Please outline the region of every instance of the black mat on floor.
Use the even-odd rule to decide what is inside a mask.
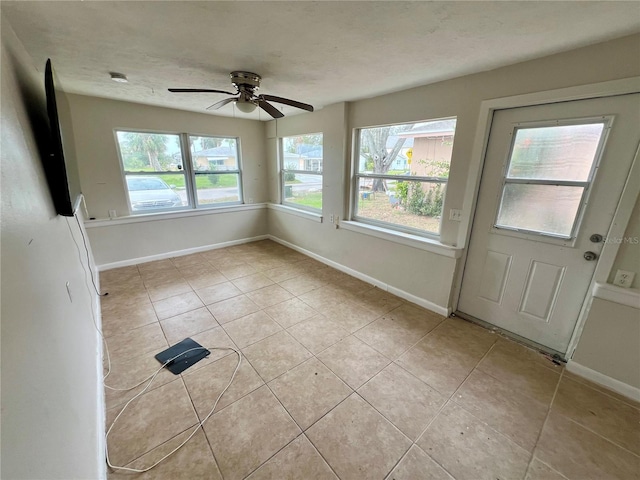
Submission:
[[[174,374],[177,375],[210,354],[209,350],[205,349],[199,344],[190,338],[186,339],[155,355],[155,357],[162,365],[171,359],[177,357],[165,367]],[[192,349],[201,347],[195,350]]]

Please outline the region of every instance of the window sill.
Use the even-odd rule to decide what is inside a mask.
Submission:
[[[338,228],[360,233],[407,246],[431,252],[440,255],[456,259],[461,257],[463,249],[443,244],[436,240],[428,238],[397,231],[353,221],[341,221]]]
[[[266,205],[270,209],[286,213],[292,215],[296,216],[320,223],[324,222],[322,214],[312,212],[283,205],[279,204],[270,203]]]
[[[219,207],[215,207],[199,209],[171,212],[167,212],[133,215],[111,219],[105,219],[87,220],[84,224],[86,228],[100,227],[136,223],[141,223],[153,221],[158,221],[189,217],[227,213],[250,210],[257,210],[266,208],[267,204],[263,203],[247,204]]]

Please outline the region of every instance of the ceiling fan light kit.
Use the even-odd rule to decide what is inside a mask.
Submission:
[[[291,106],[311,112],[315,111],[313,106],[293,100],[270,95],[257,95],[256,93],[260,86],[261,79],[260,75],[251,72],[239,71],[235,71],[230,73],[231,83],[237,88],[235,93],[220,90],[208,89],[182,88],[170,88],[169,91],[175,93],[220,93],[230,95],[233,97],[224,99],[208,107],[207,109],[216,110],[231,102],[235,102],[236,106],[241,112],[250,113],[259,107],[266,112],[273,118],[280,118],[285,115],[269,102],[275,102]]]

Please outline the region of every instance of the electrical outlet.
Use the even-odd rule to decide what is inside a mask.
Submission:
[[[115,210],[110,210],[108,211],[109,217],[110,219],[114,219],[117,218],[117,211]]]
[[[633,282],[635,276],[634,272],[625,271],[621,270],[617,270],[613,283],[618,286],[625,288],[630,288]]]
[[[330,223],[333,224],[334,222],[334,216],[332,213],[330,216]]]
[[[450,214],[449,219],[453,221],[460,222],[462,218],[462,210],[456,209],[450,209]]]

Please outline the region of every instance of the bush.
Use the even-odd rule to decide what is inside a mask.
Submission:
[[[399,200],[401,205],[406,205],[407,198],[409,189],[409,184],[410,183],[401,181],[396,184],[396,196],[397,196]]]
[[[438,183],[432,188],[425,193],[420,182],[400,182],[406,185],[405,202],[404,204],[407,211],[416,215],[436,217],[441,215],[443,204],[443,196],[442,185]],[[398,195],[401,198],[400,192]]]
[[[285,183],[286,182],[292,182],[296,180],[296,176],[295,173],[285,171],[284,176]],[[294,163],[290,163],[285,167],[289,170],[293,170],[297,169],[297,165]]]
[[[219,182],[219,175],[213,174],[209,175],[207,175],[208,180],[211,185],[214,186],[218,184]]]

